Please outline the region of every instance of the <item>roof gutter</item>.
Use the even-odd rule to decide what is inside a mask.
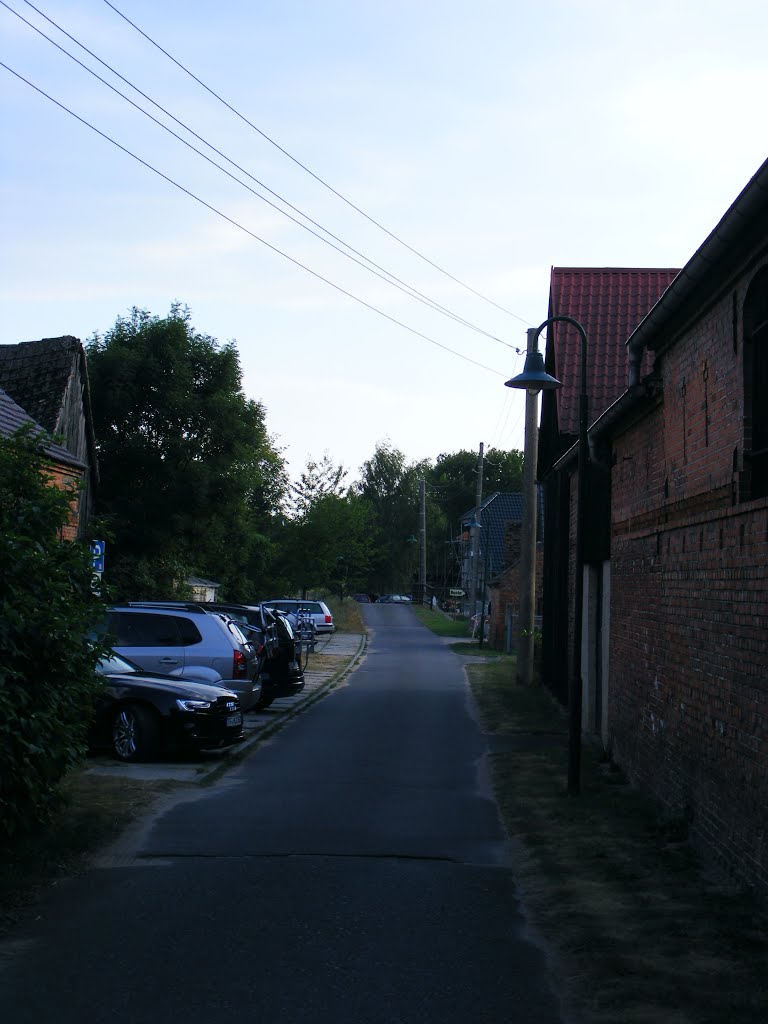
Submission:
[[[628,385],[630,389],[640,383],[640,369],[643,351],[652,338],[657,338],[659,334],[683,308],[710,271],[720,263],[754,218],[765,210],[768,203],[768,160],[751,179],[715,228],[631,335],[627,342],[629,357],[629,378]]]

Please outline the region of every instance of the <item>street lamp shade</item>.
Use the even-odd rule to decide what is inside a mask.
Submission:
[[[520,389],[525,389],[531,394],[537,394],[543,390],[554,390],[562,387],[562,383],[547,373],[546,374],[543,355],[537,350],[527,352],[523,372],[505,382],[505,386]]]
[[[478,520],[476,514],[473,514],[471,518],[463,522],[464,529],[482,529],[482,524]]]

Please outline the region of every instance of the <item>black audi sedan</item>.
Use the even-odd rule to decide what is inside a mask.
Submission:
[[[149,761],[174,749],[208,750],[230,745],[243,738],[243,716],[237,695],[222,687],[181,678],[149,673],[123,657],[113,654],[99,662],[97,670],[103,680],[103,686],[97,694],[95,712],[89,735],[89,744],[92,750],[109,750],[118,759],[128,762]]]

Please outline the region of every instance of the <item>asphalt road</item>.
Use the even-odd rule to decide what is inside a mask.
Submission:
[[[0,947],[0,1014],[5,1024],[103,1024],[282,1022],[289,1024],[557,1024],[561,1019],[543,953],[531,939],[517,899],[503,834],[485,776],[485,741],[472,716],[461,659],[421,626],[408,607],[375,605],[363,609],[373,633],[366,658],[346,683],[303,713],[214,787],[168,808],[104,865],[50,890],[32,920]]]

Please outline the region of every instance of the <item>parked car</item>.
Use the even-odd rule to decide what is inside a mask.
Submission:
[[[283,612],[288,616],[295,631],[298,625],[300,612],[305,612],[312,617],[317,635],[330,634],[336,630],[332,614],[324,602],[317,600],[281,599],[270,599],[260,603],[268,607],[277,609]]]
[[[411,599],[409,596],[397,594],[389,594],[378,597],[376,603],[384,603],[407,604],[411,604]]]
[[[133,661],[148,672],[186,678],[211,684],[218,684],[237,693],[243,712],[256,705],[261,691],[256,650],[233,619],[223,613],[207,612],[200,604],[180,602],[132,602],[110,607],[104,629],[112,638],[115,652]]]
[[[256,648],[261,693],[256,706],[257,711],[265,709],[277,698],[294,696],[304,689],[304,669],[307,651],[302,649],[302,645],[295,634],[288,616],[277,610],[261,605],[244,605],[215,602],[202,603],[203,608],[227,614],[237,622]]]
[[[238,696],[229,689],[191,680],[145,672],[137,665],[118,655],[101,660],[96,669],[104,681],[96,699],[95,715],[89,733],[91,750],[109,749],[116,758],[128,762],[146,761],[177,747],[199,750],[212,749],[234,744],[243,738],[243,717]]]
[[[359,603],[371,603],[370,595],[363,593],[359,594],[354,594],[353,597],[354,600]]]

